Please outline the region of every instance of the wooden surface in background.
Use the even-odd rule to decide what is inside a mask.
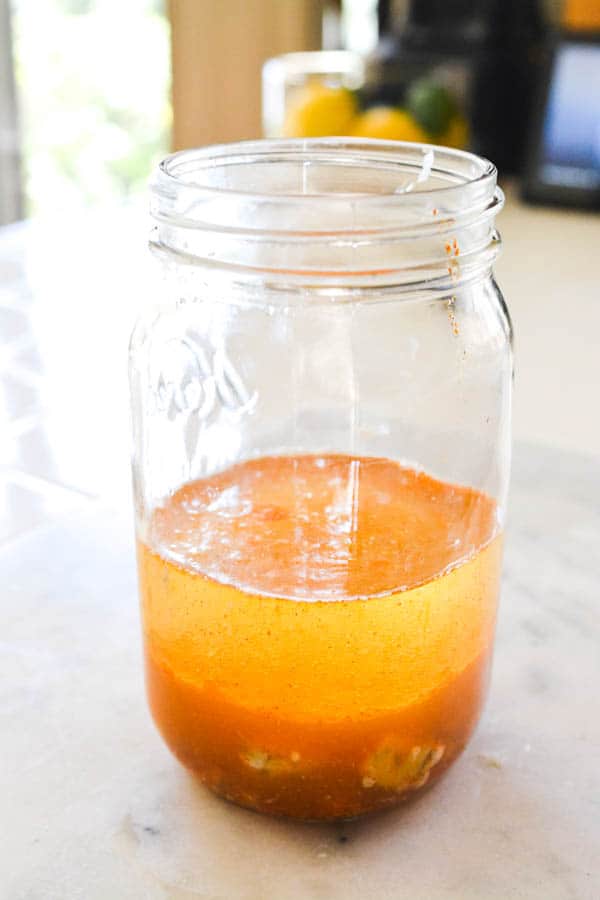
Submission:
[[[282,53],[299,50],[319,49],[321,40],[321,21],[323,0],[169,0],[169,14],[171,22],[173,127],[173,148],[178,149],[210,143],[259,137],[261,133],[261,67],[266,58]]]

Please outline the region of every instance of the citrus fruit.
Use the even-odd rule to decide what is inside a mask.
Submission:
[[[456,114],[451,120],[447,128],[438,138],[438,142],[442,145],[457,149],[464,149],[468,146],[470,133],[469,130],[469,124],[465,117],[460,114]]]
[[[383,106],[378,106],[368,110],[358,117],[351,132],[353,136],[371,138],[419,142],[428,142],[430,138],[427,134],[406,110]]]
[[[456,104],[450,92],[441,85],[427,79],[421,79],[412,84],[407,93],[407,106],[417,122],[430,134],[437,137],[447,129],[456,111]]]
[[[331,88],[318,83],[312,83],[298,90],[288,108],[284,124],[283,133],[285,137],[312,137],[346,135],[350,133],[351,126],[358,110],[356,99],[350,91],[344,88]]]

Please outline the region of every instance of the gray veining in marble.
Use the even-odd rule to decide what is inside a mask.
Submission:
[[[486,712],[472,744],[441,784],[412,805],[369,821],[337,826],[308,826],[270,820],[226,804],[204,791],[170,756],[151,725],[143,693],[130,519],[92,503],[5,545],[0,551],[3,590],[0,667],[0,782],[1,810],[0,897],[4,900],[181,900],[364,900],[596,900],[600,895],[600,557],[600,465],[585,457],[522,444],[516,453],[502,601],[493,684]]]

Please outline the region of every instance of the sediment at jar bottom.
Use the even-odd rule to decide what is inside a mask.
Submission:
[[[208,478],[184,485],[153,512],[138,552],[149,700],[155,721],[174,754],[218,794],[263,812],[312,820],[354,817],[396,804],[432,783],[460,753],[473,729],[482,707],[493,640],[502,543],[494,501],[474,489],[444,482],[388,459],[329,456],[267,457],[246,461]]]
[[[419,791],[434,783],[461,753],[477,723],[485,697],[489,672],[490,650],[485,651],[460,672],[421,700],[403,709],[358,719],[340,717],[329,721],[296,719],[279,711],[249,709],[232,702],[211,685],[199,687],[178,677],[165,665],[146,653],[146,680],[151,711],[164,740],[176,757],[215,793],[235,803],[269,814],[307,820],[327,820],[351,818],[392,807],[415,796]]]

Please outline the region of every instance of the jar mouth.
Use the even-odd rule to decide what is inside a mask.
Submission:
[[[292,202],[300,207],[321,203],[330,212],[332,200],[353,201],[365,207],[383,204],[401,211],[417,195],[424,200],[437,197],[440,201],[466,189],[483,193],[493,193],[497,177],[496,167],[488,160],[469,152],[428,144],[356,138],[309,138],[248,141],[184,150],[171,154],[161,161],[151,191],[159,196],[178,191],[196,192],[200,201],[201,195],[248,201],[284,204]]]
[[[347,273],[357,262],[359,271],[367,272],[374,262],[380,268],[388,248],[407,241],[435,239],[436,246],[470,228],[491,222],[503,203],[503,194],[497,187],[497,169],[490,161],[468,152],[433,145],[346,137],[249,141],[181,151],[168,156],[160,164],[151,186],[151,213],[158,226],[156,245],[217,263],[269,270],[293,272]],[[444,252],[435,254],[444,263]],[[332,264],[323,267],[326,255]]]

